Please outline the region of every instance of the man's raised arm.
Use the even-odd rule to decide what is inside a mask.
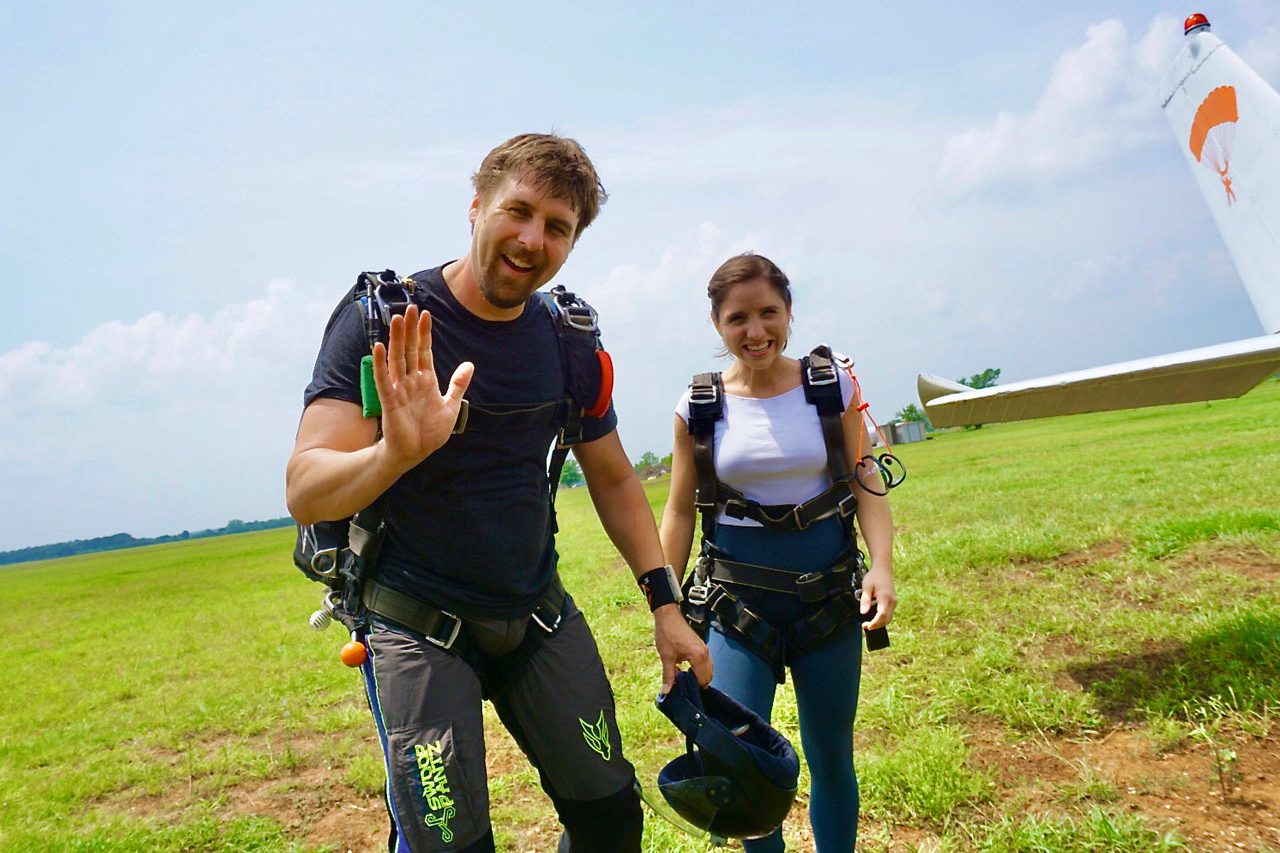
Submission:
[[[387,348],[378,342],[373,349],[374,376],[382,411],[382,438],[377,437],[377,422],[363,417],[359,406],[349,402],[323,398],[313,401],[304,412],[286,472],[286,503],[293,518],[303,524],[348,517],[370,505],[402,475],[444,444],[451,434],[474,367],[467,361],[457,367],[446,394],[440,393],[431,355],[431,315],[411,304],[404,315],[392,318]]]

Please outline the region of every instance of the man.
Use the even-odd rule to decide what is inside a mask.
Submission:
[[[546,459],[559,424],[500,417],[564,399],[566,383],[554,318],[534,292],[554,278],[606,196],[593,165],[576,142],[552,135],[524,134],[491,151],[474,177],[471,249],[459,259],[414,275],[413,305],[391,321],[387,343],[373,347],[374,377],[382,411],[381,426],[361,414],[360,358],[370,351],[356,302],[340,303],[327,327],[287,472],[287,502],[299,524],[345,518],[385,495],[385,536],[361,597],[370,612],[363,676],[386,759],[393,851],[492,851],[480,699],[491,698],[501,719],[534,764],[564,826],[561,851],[639,851],[642,825],[632,767],[622,755],[611,692],[590,630],[558,583]],[[680,662],[688,662],[704,686],[712,674],[707,649],[685,623],[672,596],[651,510],[616,433],[612,405],[599,417],[583,417],[583,441],[573,447],[603,526],[650,599],[665,694]],[[489,427],[452,434],[465,396],[472,410],[491,414]],[[455,613],[462,625],[456,639],[446,626]],[[531,620],[548,601],[556,616]]]

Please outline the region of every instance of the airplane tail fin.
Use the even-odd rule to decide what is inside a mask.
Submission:
[[[1167,71],[1161,87],[1162,106],[1205,199],[1266,332],[1280,332],[1280,95],[1209,30],[1207,19],[1197,14],[1187,19],[1185,46]]]

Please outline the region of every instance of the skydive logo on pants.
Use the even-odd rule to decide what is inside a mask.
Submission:
[[[428,812],[423,819],[426,825],[440,830],[442,843],[449,843],[453,840],[454,834],[447,824],[456,814],[455,803],[451,796],[451,790],[446,775],[442,755],[443,749],[441,740],[424,745],[414,744],[414,750],[421,783],[423,797]]]
[[[584,739],[590,748],[602,757],[607,763],[611,758],[611,744],[609,738],[609,731],[604,710],[602,710],[597,723],[593,725],[580,718],[579,721],[582,728]]]

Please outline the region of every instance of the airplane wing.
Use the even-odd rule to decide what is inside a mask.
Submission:
[[[1210,31],[1207,17],[1197,13],[1188,18],[1183,29],[1188,40],[1164,77],[1160,102],[1203,194],[1263,326],[1266,336],[979,390],[925,374],[918,376],[918,393],[932,424],[940,427],[997,422],[1237,397],[1280,369],[1280,95]]]
[[[1238,397],[1280,369],[1280,333],[978,390],[925,373],[918,376],[918,393],[933,426],[944,427],[1003,422],[1053,416]]]

